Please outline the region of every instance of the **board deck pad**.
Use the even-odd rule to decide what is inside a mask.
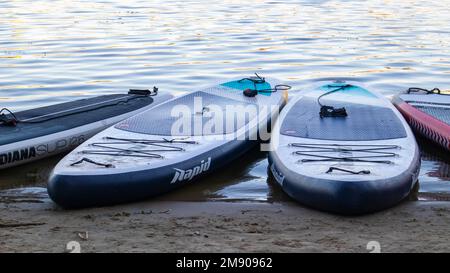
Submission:
[[[406,132],[400,120],[390,108],[384,107],[369,106],[364,104],[344,103],[325,99],[321,100],[322,104],[337,107],[345,107],[348,114],[346,118],[334,117],[319,118],[320,107],[316,99],[306,98],[302,98],[293,106],[284,120],[281,126],[281,134],[289,136],[314,139],[348,141],[364,141],[403,138],[407,136]]]
[[[232,81],[221,84],[221,86],[222,86],[242,91],[242,90],[249,89],[263,90],[264,91],[259,91],[258,94],[269,96],[270,96],[272,92],[268,91],[266,91],[271,89],[271,85],[267,82],[261,83],[256,83],[256,84],[248,80],[242,80],[238,81]]]
[[[225,134],[232,133],[236,131],[247,124],[255,116],[245,115],[234,115],[234,119],[233,126],[226,126],[227,119],[226,114],[222,115],[222,128],[218,128],[209,132],[203,132],[203,126],[210,120],[214,118],[213,115],[203,114],[194,108],[195,99],[201,98],[201,107],[206,107],[205,111],[214,111],[210,109],[212,105],[220,107],[223,111],[228,106],[232,106],[245,107],[249,105],[256,105],[251,103],[237,100],[200,91],[198,91],[178,98],[162,105],[155,107],[151,114],[140,114],[117,124],[115,128],[131,132],[153,135],[176,136],[210,135],[219,134]],[[181,115],[178,110],[183,108],[189,109],[188,113],[191,113],[190,120],[190,128],[186,128],[179,133],[178,130],[172,131],[174,124],[181,119]],[[200,131],[195,126],[201,119]]]
[[[432,106],[416,105],[412,103],[410,103],[412,106],[425,113],[449,125],[450,125],[450,107],[448,108]]]
[[[15,126],[8,126],[0,125],[0,145],[4,145],[51,134],[75,128],[81,126],[117,116],[131,112],[153,103],[153,98],[141,96],[122,94],[116,94],[112,95],[106,95],[43,107],[14,113],[19,120],[24,120],[64,111],[64,116],[47,120],[47,118],[37,119],[33,121],[42,121],[35,123],[19,123]],[[75,108],[87,106],[81,111]]]

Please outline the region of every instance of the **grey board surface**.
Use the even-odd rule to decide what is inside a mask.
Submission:
[[[281,126],[281,134],[296,137],[326,140],[349,141],[364,141],[402,138],[406,137],[406,132],[401,122],[392,109],[385,107],[370,106],[365,104],[345,103],[329,100],[321,99],[322,104],[337,107],[345,107],[348,114],[348,117],[331,117],[319,118],[320,107],[316,99],[308,98],[302,98],[296,102],[284,119]]]
[[[15,113],[16,117],[20,120],[29,120],[29,122],[19,123],[15,126],[10,126],[0,125],[0,145],[4,145],[16,142],[39,137],[75,128],[81,126],[124,114],[144,107],[153,103],[153,98],[149,97],[124,94],[114,94],[79,100],[23,111]]]

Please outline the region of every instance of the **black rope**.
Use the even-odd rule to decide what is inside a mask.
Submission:
[[[103,139],[113,140],[117,140],[130,142],[137,143],[147,144],[162,143],[173,143],[192,144],[198,144],[198,142],[194,141],[187,141],[184,139],[189,139],[187,138],[179,138],[169,139],[163,138],[162,140],[158,140],[138,139],[132,139],[120,138],[110,137],[106,137]]]
[[[387,150],[392,149],[396,149],[400,148],[400,146],[394,145],[372,145],[366,144],[368,145],[360,144],[343,145],[339,144],[319,144],[313,143],[309,144],[299,143],[290,143],[289,146],[293,147],[302,148],[306,148],[319,149],[327,151],[338,152],[366,151]],[[350,149],[345,147],[361,147],[361,149]],[[370,147],[368,148],[363,148],[365,147]]]
[[[250,81],[253,83],[254,87],[253,89],[249,88],[244,90],[243,92],[245,96],[252,97],[256,96],[259,92],[267,93],[268,92],[274,93],[278,91],[286,91],[291,89],[292,87],[288,85],[284,84],[280,84],[276,85],[272,88],[259,89],[257,88],[257,84],[261,84],[266,82],[265,78],[260,76],[256,73],[255,72],[256,77],[252,77],[244,78],[238,81],[239,83],[243,81]]]
[[[138,89],[130,89],[129,95],[134,95],[126,100],[121,100],[114,103],[101,105],[90,109],[83,109],[85,110],[71,112],[64,114],[52,116],[43,119],[39,119],[35,121],[23,120],[18,119],[14,113],[7,108],[3,108],[0,112],[0,124],[4,125],[15,126],[19,123],[32,124],[41,123],[52,120],[60,118],[78,114],[84,112],[88,112],[101,109],[107,107],[116,106],[123,103],[125,104],[133,100],[150,96],[156,96],[158,93],[158,88],[154,86],[153,90],[153,94],[149,89],[142,90]],[[14,118],[7,118],[5,114],[1,114],[2,110],[7,112]]]
[[[350,145],[328,144],[312,144],[292,143],[288,145],[292,147],[303,148],[308,148],[311,150],[302,150],[293,152],[293,154],[298,155],[313,157],[318,159],[303,159],[299,162],[318,162],[333,161],[356,162],[363,162],[374,163],[391,164],[392,162],[388,160],[367,160],[367,158],[375,158],[396,157],[397,155],[396,153],[386,152],[381,151],[384,150],[397,149],[400,147],[396,145]],[[333,156],[321,155],[317,153],[331,153],[342,152],[362,153],[371,154],[364,156],[360,155],[352,156]],[[346,148],[348,147],[359,147],[356,149]]]
[[[304,163],[311,162],[327,162],[331,161],[331,162],[335,161],[350,162],[354,162],[375,163],[386,164],[390,164],[393,162],[386,160],[367,160],[363,158],[368,158],[387,157],[385,156],[369,156],[361,157],[363,156],[357,157],[359,156],[353,157],[339,157],[323,156],[307,154],[299,153],[295,153],[298,155],[314,156],[318,158],[323,158],[321,159],[303,159],[299,161]]]
[[[325,172],[327,173],[331,173],[335,170],[357,175],[358,174],[370,174],[370,170],[368,170],[354,171],[349,170],[335,167],[331,167]]]
[[[209,112],[210,111],[209,107],[203,107],[201,111],[196,112],[197,115],[204,115],[205,112]]]
[[[80,153],[87,154],[100,155],[123,156],[134,157],[157,158],[165,158],[156,152],[162,152],[185,151],[185,149],[180,147],[165,145],[163,144],[199,144],[195,141],[187,141],[184,139],[165,139],[159,140],[137,139],[116,138],[112,137],[105,137],[106,140],[113,140],[113,142],[98,142],[90,144],[91,148],[92,147],[100,148],[100,150],[85,150]],[[138,144],[147,145],[156,148],[150,149],[141,150],[130,148],[123,148],[112,146],[110,145],[125,145],[128,144]]]
[[[152,91],[148,89],[129,89],[129,90],[128,94],[133,95],[151,96],[155,96],[158,95],[158,90],[159,90],[155,85],[152,90]]]
[[[114,166],[115,165],[102,163],[97,162],[85,157],[82,158],[82,159],[78,161],[71,164],[70,165],[70,166],[74,166],[80,164],[84,162],[87,162],[96,165],[108,168],[113,168]]]
[[[327,105],[323,105],[319,100],[323,97],[331,94],[345,89],[352,86],[353,85],[347,84],[338,87],[321,95],[317,98],[317,101],[321,108],[320,107],[320,112],[319,114],[321,118],[326,117],[345,117],[348,115],[346,111],[345,107],[337,108]],[[334,86],[328,85],[328,87],[332,87]]]
[[[2,108],[0,111],[0,125],[12,126],[16,126],[18,120],[16,116],[12,111],[7,108]],[[7,112],[11,117],[9,117],[3,112]]]
[[[425,92],[427,94],[434,94],[449,95],[447,94],[441,94],[441,90],[438,88],[434,88],[430,90],[422,88],[414,87],[410,87],[412,88],[408,88],[407,93],[407,94],[419,92]]]
[[[256,77],[252,77],[244,78],[238,81],[239,83],[246,80],[249,81],[253,82],[255,86],[255,90],[256,88],[256,84],[266,83],[264,82],[266,82],[264,77],[260,77],[257,73],[255,73]]]
[[[248,97],[254,97],[259,93],[257,92],[269,93],[267,92],[274,93],[278,91],[286,91],[292,88],[291,87],[291,86],[284,84],[278,84],[280,85],[275,85],[274,88],[258,89],[245,89],[243,92],[244,95]]]

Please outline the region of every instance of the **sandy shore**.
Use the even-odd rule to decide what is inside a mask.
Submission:
[[[0,193],[0,252],[65,252],[69,241],[78,241],[82,252],[275,252],[368,252],[367,245],[370,240],[380,242],[381,252],[450,252],[450,202],[405,202],[395,208],[375,214],[359,217],[343,217],[315,211],[290,202],[274,203],[188,202],[158,202],[154,201],[111,207],[71,211],[64,211],[54,205],[48,198],[44,189],[37,188],[26,191],[4,191]]]

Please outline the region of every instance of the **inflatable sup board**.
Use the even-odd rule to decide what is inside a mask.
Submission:
[[[77,146],[90,137],[104,129],[124,119],[132,116],[142,111],[147,110],[159,103],[173,97],[169,95],[157,95],[147,90],[130,90],[129,94],[120,94],[106,95],[63,103],[14,113],[5,108],[1,109],[0,116],[0,169],[16,166],[67,151]]]
[[[269,121],[276,116],[283,103],[286,86],[280,85],[278,81],[257,76],[230,81],[186,94],[168,101],[152,109],[125,120],[96,135],[78,147],[59,162],[53,171],[48,186],[49,195],[53,201],[65,208],[76,208],[108,205],[141,200],[169,191],[194,181],[235,160],[258,142],[258,132],[268,125]]]
[[[442,92],[438,89],[429,90],[418,88],[409,88],[407,91],[398,95],[393,98],[392,102],[403,115],[412,128],[421,135],[444,148],[446,151],[450,151],[450,93],[446,93]]]
[[[389,100],[378,94],[367,90],[354,83],[337,81],[322,83],[309,89],[287,104],[276,123],[271,142],[271,150],[269,154],[269,168],[275,179],[286,193],[294,199],[304,204],[317,209],[342,214],[363,214],[391,207],[406,197],[416,183],[420,166],[419,150],[414,137],[406,122]]]

